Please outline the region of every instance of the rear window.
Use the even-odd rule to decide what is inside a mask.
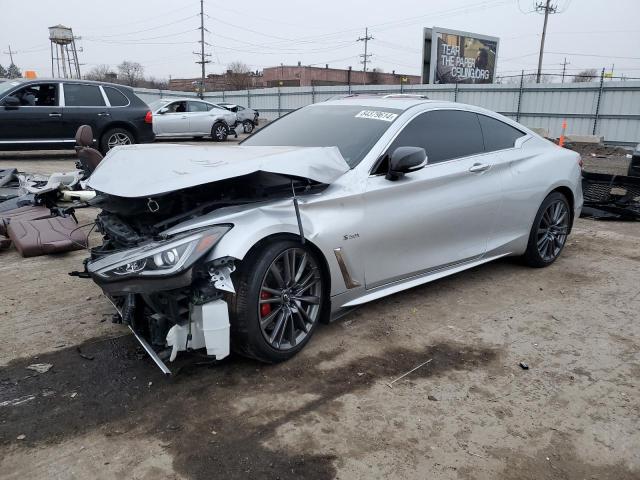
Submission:
[[[64,97],[66,106],[106,106],[105,102],[99,87],[95,85],[71,84],[64,84]]]
[[[517,139],[525,135],[523,132],[497,119],[480,114],[478,116],[483,135],[485,148],[487,152],[511,148],[513,148]]]
[[[111,87],[103,87],[107,97],[111,105],[116,107],[119,106],[126,106],[130,103],[128,99],[122,92],[115,88]]]

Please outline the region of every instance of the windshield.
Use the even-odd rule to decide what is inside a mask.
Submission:
[[[268,146],[337,147],[351,168],[355,167],[364,157],[402,111],[397,109],[351,105],[313,105],[290,113],[258,131],[241,144],[248,146]]]
[[[7,91],[12,88],[20,84],[20,82],[10,81],[2,81],[4,82],[0,82],[0,97]]]

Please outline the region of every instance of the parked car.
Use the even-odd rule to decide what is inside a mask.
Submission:
[[[256,110],[235,104],[224,102],[218,103],[218,105],[237,114],[237,123],[242,124],[244,133],[252,133],[254,129],[258,124],[259,112]]]
[[[230,133],[235,134],[236,114],[214,104],[193,98],[178,98],[166,99],[154,101],[150,106],[152,110],[154,119],[154,130],[157,137],[188,137],[201,138],[209,135],[214,141],[225,141]]]
[[[640,144],[638,144],[634,150],[632,154],[632,158],[629,165],[627,175],[632,176],[640,177]]]
[[[76,130],[82,125],[90,125],[95,135],[95,141],[104,154],[114,146],[153,142],[152,116],[148,107],[128,86],[83,80],[59,79],[41,79],[35,80],[15,79],[0,83],[0,149],[13,150],[74,148]]]
[[[553,144],[509,118],[478,107],[412,98],[356,97],[309,105],[285,116],[253,134],[239,146],[217,147],[193,145],[168,146],[160,150],[143,147],[118,149],[91,175],[88,185],[97,191],[98,229],[104,236],[103,244],[93,249],[86,265],[87,273],[101,287],[158,365],[168,372],[164,359],[173,360],[180,350],[204,348],[218,359],[228,356],[230,346],[239,353],[268,363],[289,359],[306,345],[320,322],[335,319],[352,307],[507,256],[520,256],[532,267],[549,267],[560,255],[582,204],[580,155]]]

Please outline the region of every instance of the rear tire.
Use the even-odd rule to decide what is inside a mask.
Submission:
[[[228,300],[231,322],[231,346],[236,353],[267,363],[275,363],[287,360],[299,352],[310,340],[320,320],[326,305],[327,288],[319,257],[308,246],[292,240],[280,240],[265,245],[251,252],[246,256],[233,276],[236,293]]]
[[[226,140],[229,132],[228,126],[221,122],[216,122],[212,128],[211,135],[213,140],[218,142],[222,142]]]
[[[101,153],[106,154],[110,149],[120,145],[127,145],[135,143],[135,138],[131,132],[123,128],[111,128],[102,135],[100,142]]]
[[[564,248],[570,227],[571,215],[569,202],[563,194],[558,192],[553,192],[544,199],[537,213],[530,232],[527,249],[523,257],[526,264],[535,268],[541,268],[551,265],[559,256]]]

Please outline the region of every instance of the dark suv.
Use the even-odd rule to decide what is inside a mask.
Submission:
[[[75,135],[79,126],[85,124],[92,127],[97,145],[103,153],[117,145],[152,142],[155,138],[152,127],[152,115],[147,105],[128,86],[83,80],[60,79],[40,80],[15,79],[0,83],[0,150],[50,149],[73,148]]]

